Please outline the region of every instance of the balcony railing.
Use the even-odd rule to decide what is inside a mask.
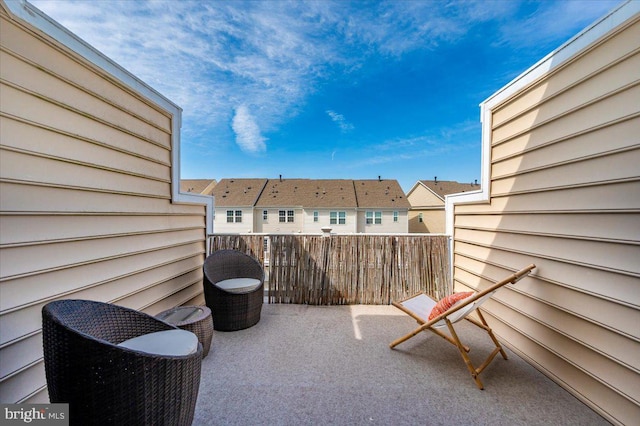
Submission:
[[[325,236],[314,234],[215,234],[210,237],[209,246],[211,252],[221,249],[236,249],[251,255],[263,262],[267,274],[266,293],[269,303],[287,303],[319,305],[372,304],[389,304],[393,300],[399,300],[423,291],[437,299],[453,292],[449,272],[449,237],[441,235],[418,234],[414,235],[381,235],[357,234]]]

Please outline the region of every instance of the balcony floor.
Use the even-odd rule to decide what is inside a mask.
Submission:
[[[509,360],[505,361],[499,355],[481,375],[485,390],[478,390],[455,347],[431,333],[423,333],[391,350],[387,344],[416,327],[416,322],[391,306],[343,306],[265,305],[260,322],[252,328],[234,332],[214,332],[210,354],[203,360],[201,386],[193,425],[371,425],[375,424],[412,425],[474,425],[481,424],[504,425],[609,425],[604,419],[552,381],[507,349]],[[469,356],[477,363],[492,350],[492,343],[485,333],[465,321],[456,325],[461,340],[472,348]]]

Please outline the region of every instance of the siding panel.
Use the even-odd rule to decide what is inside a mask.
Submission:
[[[201,229],[166,232],[88,240],[84,240],[27,246],[7,247],[2,251],[3,275],[5,279],[25,275],[86,264],[92,262],[127,256],[138,253],[142,253],[194,241],[199,241],[203,234]]]
[[[6,149],[10,148],[16,150],[25,151],[46,157],[55,158],[60,158],[60,152],[64,149],[66,160],[105,169],[131,173],[140,172],[146,177],[166,182],[170,181],[169,169],[162,163],[150,158],[145,158],[144,154],[117,150],[112,146],[101,144],[96,141],[79,139],[75,137],[13,119],[2,117],[0,121],[0,136]]]
[[[179,137],[172,133],[174,123],[180,121],[180,109],[158,96],[132,76],[127,80],[125,73],[116,78],[40,31],[7,15],[3,4],[0,10],[0,188],[2,195],[0,207],[0,403],[48,402],[42,356],[41,309],[49,301],[64,298],[79,298],[118,303],[151,313],[193,300],[202,300],[202,264],[205,254],[206,212],[203,205],[172,203],[172,145]],[[12,6],[30,8],[27,3]]]
[[[12,86],[1,84],[0,89],[2,96],[0,100],[0,106],[3,114],[12,117],[31,123],[36,123],[40,127],[48,128],[67,135],[78,136],[83,139],[96,140],[103,144],[114,146],[118,149],[144,153],[148,157],[169,166],[170,162],[170,151],[162,145],[169,143],[165,141],[155,141],[148,139],[141,139],[135,135],[124,131],[124,129],[114,124],[107,124],[103,121],[96,121],[96,117],[82,114],[78,111],[74,111],[53,103],[45,98],[21,91]]]
[[[456,206],[456,214],[479,214],[494,213],[498,214],[544,212],[562,213],[567,212],[637,212],[640,208],[640,198],[634,195],[640,193],[640,181],[628,181],[593,185],[582,187],[575,187],[544,191],[526,194],[517,194],[500,197],[493,197],[490,204]]]
[[[582,160],[558,166],[553,166],[526,173],[499,179],[494,179],[492,183],[492,193],[497,196],[522,192],[538,191],[542,189],[552,189],[599,183],[639,179],[638,170],[638,164],[640,164],[640,145],[637,149],[613,153],[599,157]],[[605,168],[601,167],[602,162],[607,162],[610,167]]]
[[[59,79],[75,85],[95,94],[96,97],[110,102],[126,110],[132,115],[137,116],[161,129],[169,132],[171,128],[171,114],[140,96],[135,91],[120,84],[112,77],[104,73],[93,65],[76,57],[65,48],[47,38],[20,25],[3,18],[0,28],[0,35],[3,41],[2,50],[20,58],[30,64],[55,75]],[[3,77],[5,69],[3,65]]]
[[[640,137],[640,15],[632,2],[626,3],[606,21],[591,28],[599,36],[582,35],[570,43],[592,42],[581,50],[567,45],[483,104],[488,118],[484,120],[485,148],[490,154],[485,165],[489,177],[488,201],[453,205],[454,257],[454,287],[460,290],[481,288],[530,262],[538,265],[531,276],[513,286],[507,285],[483,306],[488,321],[504,343],[614,424],[634,424],[640,416],[640,299]],[[555,62],[556,56],[567,59]]]
[[[457,215],[456,220],[456,227],[460,228],[480,230],[492,230],[523,234],[534,234],[575,238],[624,242],[635,244],[640,240],[640,227],[635,228],[638,223],[638,215],[631,213],[624,213],[610,214],[602,213],[584,214],[574,213],[558,214],[542,213],[540,214],[488,215]],[[591,226],[594,220],[598,222],[598,227]],[[631,230],[630,234],[627,230]]]
[[[595,128],[637,115],[637,100],[640,93],[640,86],[636,84],[620,92],[611,94],[592,103],[559,116],[554,115],[552,119],[544,117],[538,118],[539,111],[531,112],[525,117],[513,121],[501,128],[493,131],[494,146],[516,136],[535,130],[529,138],[552,140],[580,133],[585,131],[585,124],[589,128]],[[538,127],[531,126],[542,126],[538,133]]]
[[[599,270],[561,261],[554,261],[533,256],[527,253],[521,253],[510,251],[504,251],[497,248],[478,246],[457,241],[456,246],[455,263],[457,268],[468,269],[468,264],[478,261],[488,266],[493,265],[521,265],[531,261],[537,265],[544,261],[544,270],[536,269],[536,275],[546,281],[599,297],[614,301],[620,305],[636,307],[640,305],[640,293],[638,289],[638,278],[631,275],[625,275],[611,271]]]
[[[492,149],[492,173],[496,178],[530,170],[536,170],[550,166],[550,158],[554,159],[552,164],[561,164],[596,157],[606,153],[623,151],[638,148],[638,140],[634,135],[640,126],[639,118],[632,118],[566,139],[554,140],[537,139],[535,145],[529,133],[513,139]],[[609,143],[602,144],[603,137],[609,139]]]
[[[0,153],[0,179],[33,183],[46,183],[54,186],[95,190],[107,192],[116,192],[146,196],[165,197],[170,193],[170,183],[144,178],[123,173],[100,169],[87,165],[78,164],[64,160],[52,159],[38,156],[28,153],[17,152],[3,149]]]
[[[95,238],[99,236],[117,236],[123,234],[137,234],[159,232],[169,229],[174,229],[199,228],[204,228],[204,223],[198,224],[193,222],[193,217],[182,215],[97,215],[81,215],[76,213],[49,217],[45,223],[39,215],[4,215],[0,224],[0,244],[6,245],[31,244],[38,242],[48,242],[71,239]],[[103,224],[96,234],[95,226],[96,222]]]
[[[640,265],[637,260],[640,256],[640,246],[596,241],[569,239],[532,235],[520,235],[512,233],[493,233],[461,229],[456,232],[457,240],[499,249],[507,251],[516,251],[545,259],[558,260],[635,276],[640,278]]]
[[[94,93],[90,93],[62,80],[58,77],[23,61],[16,57],[3,52],[0,56],[4,68],[3,79],[15,87],[30,93],[34,93],[40,97],[86,116],[90,116],[110,124],[118,126],[125,130],[142,138],[157,141],[167,141],[170,136],[169,129],[160,129],[141,120],[126,111],[96,97]],[[165,147],[170,146],[165,142]]]
[[[640,413],[640,408],[633,400],[622,395],[613,388],[592,375],[586,374],[573,354],[571,358],[566,358],[548,349],[544,343],[528,333],[513,328],[490,314],[487,319],[500,340],[509,344],[522,356],[561,385],[566,388],[582,401],[591,406],[602,415],[618,424],[627,425],[634,424]],[[635,376],[628,376],[626,380],[634,380]],[[518,350],[526,347],[526,352]],[[559,339],[559,335],[554,338]]]
[[[530,109],[544,101],[578,84],[593,75],[598,76],[604,70],[622,61],[638,52],[637,41],[640,37],[640,25],[636,22],[624,31],[620,32],[605,42],[595,46],[589,52],[583,52],[571,61],[562,65],[558,71],[554,71],[553,78],[543,78],[538,82],[523,90],[507,102],[494,108],[492,116],[493,125],[497,126]]]

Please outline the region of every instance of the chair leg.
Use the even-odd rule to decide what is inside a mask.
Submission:
[[[468,321],[472,323],[478,327],[484,329],[492,340],[496,348],[496,352],[500,352],[503,358],[507,361],[508,357],[506,353],[493,333],[491,328],[488,325],[486,321],[478,309],[477,312],[482,322],[479,322],[474,319],[469,317],[465,318]]]
[[[448,327],[453,340],[456,342],[456,345],[470,373],[478,388],[481,390],[483,389],[483,385],[479,377],[479,373],[477,369],[473,366],[472,362],[464,348],[464,346],[461,342],[452,324],[449,320],[445,318],[446,323]]]
[[[467,346],[458,341],[457,343],[452,337],[451,337],[443,333],[438,330],[432,327],[426,330],[430,331],[446,340],[450,343],[457,347],[459,343],[463,345],[462,346],[465,352],[470,352],[470,348]]]

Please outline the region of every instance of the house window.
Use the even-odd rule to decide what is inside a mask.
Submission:
[[[334,212],[330,212],[330,224],[346,224],[346,212],[342,211],[340,212],[332,211]]]
[[[419,223],[423,223],[423,214],[421,213],[419,213],[418,217]]]
[[[294,211],[292,210],[280,210],[279,213],[279,222],[282,223],[293,223],[294,221]]]
[[[263,210],[263,221],[266,222],[268,221],[268,210]]]
[[[394,211],[393,214],[393,222],[396,223],[397,223],[399,219],[399,215],[398,211]]]
[[[365,214],[365,222],[367,225],[376,224],[381,224],[382,222],[382,212],[379,211],[375,212],[371,211],[367,211]]]
[[[319,215],[318,211],[314,211],[313,214],[313,222],[317,223],[319,220]]]
[[[227,223],[241,223],[242,221],[242,211],[240,210],[228,210],[227,213]]]

